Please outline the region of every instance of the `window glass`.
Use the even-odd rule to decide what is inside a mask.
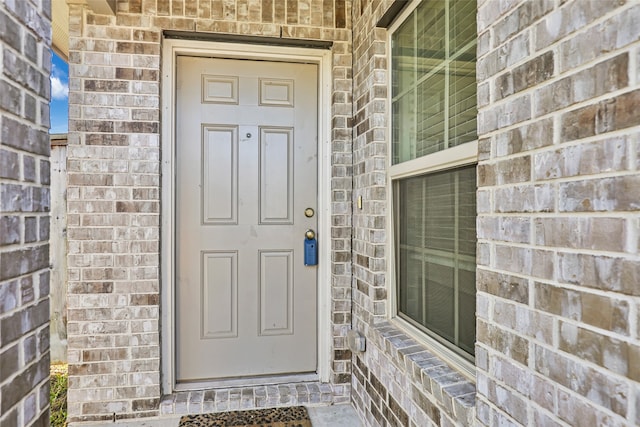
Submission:
[[[394,125],[394,140],[392,148],[392,163],[396,164],[477,139],[476,128],[476,34],[475,1],[459,1],[429,0],[421,3],[392,36],[392,105]]]
[[[396,181],[396,244],[398,265],[397,277],[399,312],[412,322],[435,333],[472,355],[475,336],[475,264],[476,230],[475,224],[476,210],[476,166],[460,168]]]
[[[448,112],[449,146],[450,147],[473,141],[477,139],[477,132],[476,85],[475,62],[457,61],[452,64],[457,68],[450,74],[449,83],[449,108]]]
[[[475,57],[475,43],[477,37],[476,16],[476,1],[464,0],[449,0],[449,37],[451,54],[455,55],[458,51],[463,49],[469,52],[469,46],[474,45],[473,51]]]
[[[464,154],[450,148],[477,140],[476,70],[476,1],[423,0],[391,35],[392,123],[392,165],[398,164],[442,152],[441,165],[430,163],[431,172],[426,174],[420,168],[420,162],[414,162],[401,169],[401,174],[394,178],[393,165],[390,172],[393,185],[396,280],[398,315],[468,358],[473,358],[475,337],[476,203],[476,164],[453,168],[449,166],[460,155],[463,164],[473,158],[478,152]]]

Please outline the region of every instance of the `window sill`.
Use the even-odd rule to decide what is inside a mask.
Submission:
[[[408,335],[404,331],[387,320],[373,325],[370,329],[369,340],[389,357],[400,367],[404,367],[411,381],[416,385],[420,386],[422,392],[433,397],[440,405],[442,410],[451,418],[466,425],[472,425],[475,418],[475,409],[476,389],[475,382],[450,367],[445,360],[437,355],[422,343]]]
[[[435,338],[426,333],[407,320],[398,315],[389,320],[390,325],[396,328],[400,331],[406,334],[426,349],[442,360],[456,372],[460,373],[472,382],[474,382],[476,369],[473,360],[470,360],[457,353]]]

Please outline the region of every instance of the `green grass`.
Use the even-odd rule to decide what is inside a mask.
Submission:
[[[66,425],[67,415],[67,394],[68,380],[67,365],[52,365],[51,369],[50,384],[50,403],[51,407],[50,418],[50,423],[51,427],[63,427]]]

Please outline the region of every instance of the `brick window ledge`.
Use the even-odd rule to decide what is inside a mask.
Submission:
[[[406,390],[419,407],[429,416],[437,414],[432,405],[435,400],[436,408],[446,413],[448,417],[466,425],[473,425],[475,418],[476,384],[449,366],[443,359],[432,352],[423,344],[410,337],[400,329],[388,321],[384,321],[371,326],[369,330],[369,340],[388,356],[399,368],[404,370],[413,384],[412,390]]]

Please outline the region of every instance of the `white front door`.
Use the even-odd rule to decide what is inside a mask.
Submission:
[[[304,266],[303,246],[306,229],[317,229],[317,215],[306,217],[305,209],[317,209],[317,65],[276,62],[179,56],[177,60],[176,103],[176,309],[176,376],[178,382],[269,375],[316,372],[317,363],[317,290],[316,267]]]

